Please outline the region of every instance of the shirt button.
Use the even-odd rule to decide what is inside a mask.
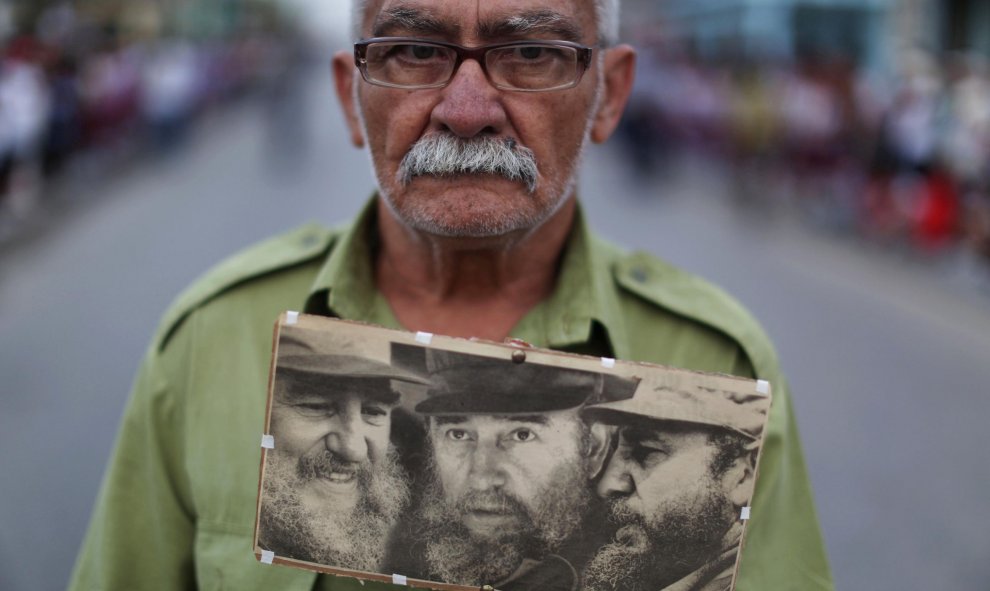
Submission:
[[[634,280],[639,283],[646,283],[649,277],[647,272],[644,268],[640,267],[636,267],[631,270],[631,275]]]
[[[305,248],[310,248],[314,246],[318,243],[319,239],[316,235],[310,234],[305,236],[301,240],[301,246]]]

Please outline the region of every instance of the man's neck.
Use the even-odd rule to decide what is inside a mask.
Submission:
[[[543,224],[527,233],[489,238],[453,238],[430,235],[404,226],[380,199],[378,206],[379,231],[381,241],[375,264],[376,285],[389,303],[398,321],[407,329],[461,337],[475,337],[498,341],[503,340],[528,311],[550,295],[555,285],[559,259],[568,238],[575,216],[575,200],[571,198]]]

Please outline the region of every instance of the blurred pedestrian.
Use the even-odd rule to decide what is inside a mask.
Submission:
[[[57,58],[51,69],[49,77],[49,85],[51,97],[51,111],[44,146],[43,168],[47,178],[59,173],[72,154],[79,148],[81,140],[81,107],[79,90],[78,67],[74,56],[67,52],[62,52]]]
[[[11,42],[5,54],[0,60],[0,200],[5,194],[8,208],[12,206],[14,215],[23,215],[32,206],[31,187],[22,186],[36,181],[32,176],[38,164],[43,137],[49,117],[50,99],[43,72],[37,63],[39,47],[34,37],[24,35]],[[10,203],[9,198],[15,192],[24,197],[24,201]]]
[[[163,40],[153,46],[145,56],[141,79],[141,113],[152,134],[153,145],[160,151],[168,152],[180,145],[183,140],[195,108],[200,71],[196,53],[188,43],[178,40]]]
[[[743,211],[753,212],[764,208],[772,202],[774,170],[779,142],[779,123],[774,102],[774,89],[764,72],[754,63],[744,63],[734,68],[732,91],[730,102],[729,127],[730,146],[729,157],[733,174],[733,196]]]

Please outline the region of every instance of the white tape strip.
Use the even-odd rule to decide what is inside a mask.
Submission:
[[[274,449],[275,442],[274,440],[274,436],[269,434],[263,434],[261,441],[261,447],[267,449]]]
[[[260,562],[264,564],[272,564],[275,556],[275,554],[273,551],[263,550],[261,552],[261,557]]]
[[[612,358],[602,357],[601,362],[602,367],[610,369],[615,367],[615,359]]]
[[[751,506],[744,506],[741,510],[741,515],[740,519],[745,521],[750,519]]]
[[[433,337],[433,333],[421,332],[417,332],[415,338],[416,342],[426,345],[430,345]]]
[[[286,319],[285,324],[289,325],[293,325],[298,322],[299,312],[295,311],[286,311]]]
[[[756,389],[758,393],[763,394],[768,394],[770,386],[769,382],[765,380],[758,380],[756,384]]]
[[[392,574],[392,585],[407,585],[407,577],[403,575],[397,574]]]

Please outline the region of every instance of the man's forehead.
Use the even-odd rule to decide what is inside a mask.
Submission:
[[[550,424],[553,418],[551,415],[561,414],[557,412],[552,413],[514,414],[497,415],[487,414],[444,415],[436,415],[431,418],[437,426],[447,425],[490,424],[502,424],[506,425],[522,423],[545,425]]]
[[[587,33],[594,30],[594,0],[481,0],[466,2],[451,0],[380,0],[369,2],[363,21],[363,32],[373,36],[435,34],[452,40],[467,37],[476,37],[483,40],[504,38],[529,34],[542,34],[565,40],[582,41]]]
[[[338,380],[334,383],[329,383],[325,381],[297,380],[283,380],[276,388],[276,399],[285,403],[323,401],[329,403],[337,403],[341,404],[354,400],[361,402],[375,402],[391,404],[397,402],[398,396],[391,387],[388,380]]]

